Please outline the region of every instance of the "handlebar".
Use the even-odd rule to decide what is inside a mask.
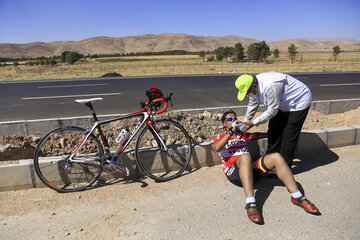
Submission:
[[[150,102],[141,102],[142,109],[143,107],[144,109],[146,105],[148,107],[152,110],[156,110],[155,103],[164,103],[164,107],[160,110],[157,110],[156,112],[157,114],[161,114],[165,112],[168,106],[168,102],[170,101],[172,107],[173,105],[172,97],[173,93],[170,93],[168,97],[164,98],[160,98],[156,99],[149,103]]]
[[[166,111],[166,110],[168,106],[167,100],[166,102],[164,98],[158,98],[160,99],[156,99],[152,101],[152,103],[163,102],[164,104],[164,106],[161,110],[157,111],[157,114],[161,114]]]

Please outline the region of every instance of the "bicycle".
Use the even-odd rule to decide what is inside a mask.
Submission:
[[[91,110],[93,125],[86,129],[74,126],[63,126],[48,133],[39,141],[34,154],[34,164],[37,175],[46,186],[58,192],[72,192],[84,190],[97,181],[103,171],[112,174],[122,170],[129,177],[129,169],[123,165],[123,153],[135,157],[136,165],[145,175],[157,181],[168,181],[181,175],[189,165],[192,153],[191,139],[185,129],[178,123],[169,119],[156,120],[154,116],[164,113],[167,109],[169,100],[172,106],[172,92],[165,98],[149,99],[149,101],[141,103],[142,110],[108,119],[99,121],[93,106],[93,102],[103,100],[102,98],[80,99],[74,101],[84,104]],[[103,125],[126,119],[130,121],[133,129],[122,144],[116,147],[116,151],[111,151],[109,142],[113,140],[112,136],[106,137],[102,127]],[[138,133],[134,149],[124,152]],[[101,141],[97,138],[95,131],[96,129]],[[133,120],[138,118],[137,123]]]

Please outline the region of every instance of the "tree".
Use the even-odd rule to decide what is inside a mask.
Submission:
[[[265,41],[261,41],[263,42],[255,43],[251,44],[248,48],[248,52],[247,50],[249,60],[259,62],[263,62],[267,57],[271,55],[270,49],[268,45],[267,45]]]
[[[344,51],[342,50],[341,49],[338,45],[334,47],[333,50],[334,61],[336,62],[337,58],[337,55],[341,53],[342,52]]]
[[[235,60],[236,62],[240,62],[244,60],[245,56],[244,49],[241,43],[236,43],[238,44],[235,44],[234,50]]]
[[[65,62],[66,58],[66,54],[70,52],[69,51],[66,51],[62,52],[62,53],[60,57],[61,62]]]
[[[201,59],[205,58],[205,52],[203,51],[202,50],[199,54],[200,58],[203,58]]]
[[[57,64],[55,59],[51,59],[50,61],[50,65],[56,65]]]
[[[65,51],[61,54],[60,58],[62,62],[68,62],[66,63],[72,64],[74,63],[80,59],[84,57],[83,55],[76,52],[73,52]]]
[[[219,61],[223,60],[225,56],[225,51],[224,47],[220,47],[216,49],[215,50],[216,60]]]
[[[296,48],[295,44],[291,44],[288,48],[288,51],[290,55],[290,57],[292,61],[293,64],[294,62],[294,60],[297,54],[297,46]]]
[[[224,56],[227,58],[232,57],[234,54],[234,48],[230,47],[225,47],[224,50]]]
[[[280,55],[280,51],[276,48],[273,52],[274,58],[277,59],[278,59]]]
[[[211,56],[209,56],[205,59],[209,62],[214,61],[215,58],[212,54]]]

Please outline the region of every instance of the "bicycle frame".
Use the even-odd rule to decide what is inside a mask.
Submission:
[[[128,178],[134,165],[128,160],[134,160],[136,164],[136,174],[140,174],[139,170],[148,177],[158,181],[168,181],[181,175],[187,168],[191,159],[192,148],[190,135],[179,123],[170,119],[156,119],[155,116],[166,111],[168,101],[172,103],[171,99],[172,93],[166,98],[153,98],[163,95],[147,94],[149,102],[142,103],[142,110],[105,119],[99,120],[93,107],[93,102],[103,98],[80,99],[74,100],[90,108],[92,115],[92,121],[89,127],[85,129],[77,126],[64,126],[53,130],[44,136],[37,145],[34,155],[34,168],[41,181],[47,186],[59,192],[71,192],[83,190],[92,185],[100,176],[102,172],[106,173],[106,178],[121,171],[121,176],[125,172]],[[113,129],[124,128],[125,126],[131,130],[125,140],[118,144],[115,143]],[[119,124],[112,124],[118,120]]]
[[[102,131],[101,126],[102,125],[121,120],[129,118],[140,117],[140,120],[126,140],[120,147],[116,152],[116,156],[121,156],[122,154],[139,131],[145,124],[149,125],[152,131],[157,137],[160,142],[162,147],[162,151],[168,151],[166,145],[159,135],[152,120],[151,115],[154,113],[149,103],[145,103],[145,106],[149,107],[149,111],[144,107],[144,109],[140,111],[123,115],[107,120],[99,121],[97,117],[94,109],[90,101],[84,105],[89,107],[92,113],[93,119],[95,121],[93,126],[85,131],[86,135],[82,141],[76,149],[72,153],[69,158],[69,160],[75,162],[79,162],[79,160],[75,160],[74,158],[79,150],[84,144],[95,129],[97,129],[101,138],[101,140],[104,146],[105,154],[110,152],[110,148],[109,144]],[[167,108],[167,102],[163,99],[157,99],[152,102],[164,102],[165,106],[159,111],[154,114],[160,114],[164,112]]]

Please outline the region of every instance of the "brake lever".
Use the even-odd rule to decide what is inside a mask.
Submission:
[[[173,106],[172,95],[174,94],[170,92],[170,93],[167,99],[170,100],[171,106]]]

